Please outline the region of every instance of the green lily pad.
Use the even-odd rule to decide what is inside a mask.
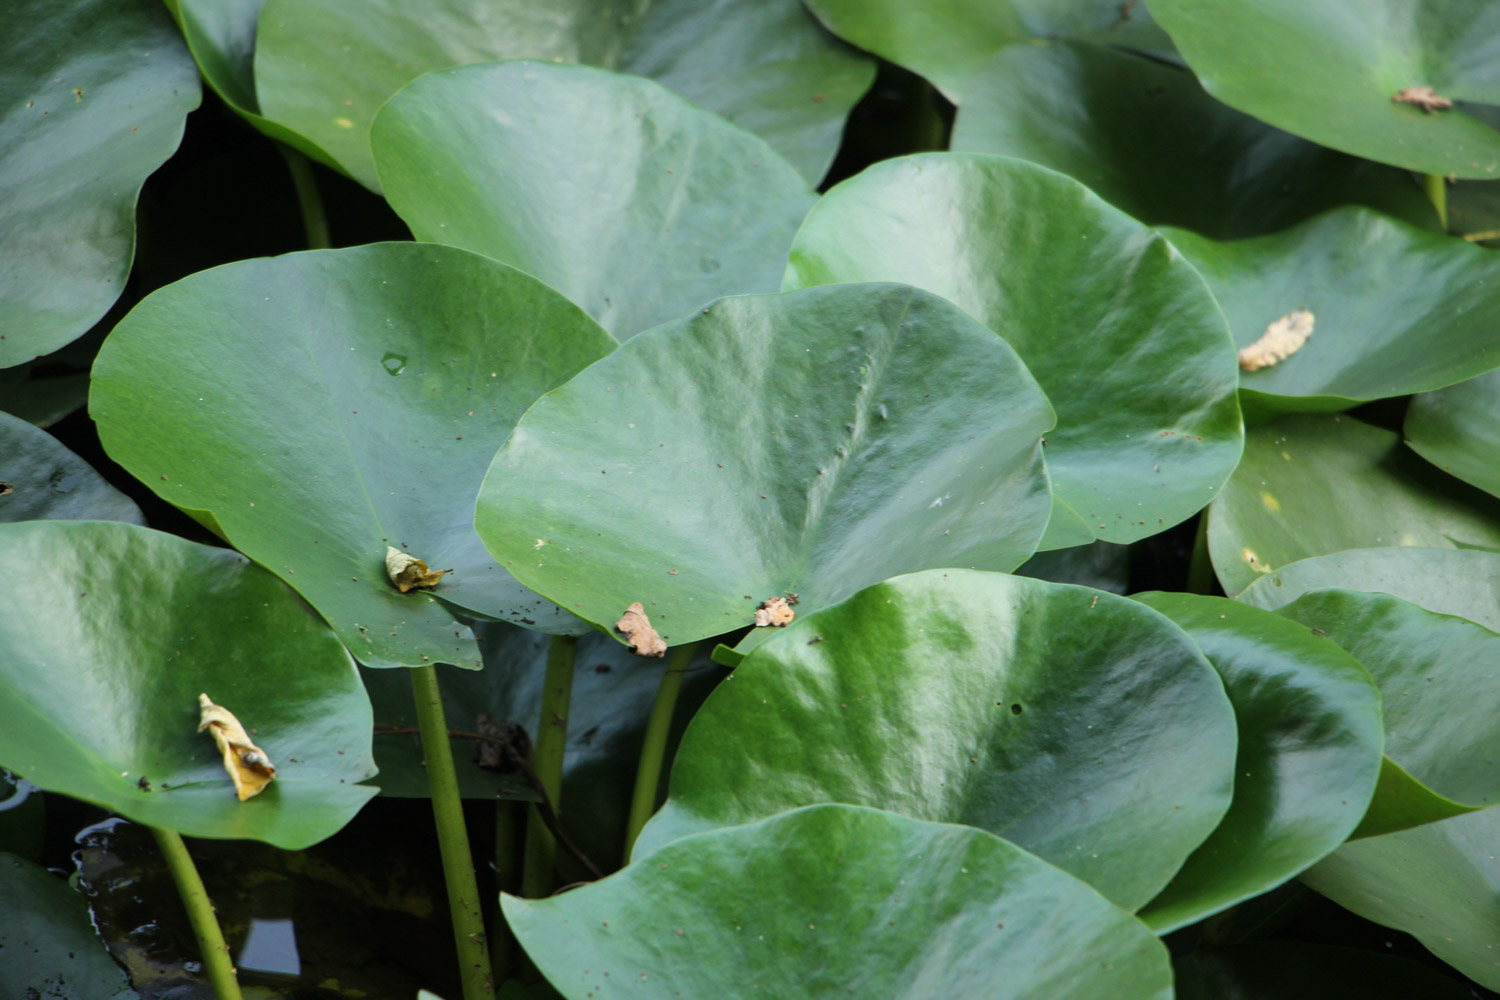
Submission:
[[[1373,676],[1382,693],[1386,758],[1379,788],[1356,834],[1371,837],[1500,803],[1500,726],[1494,719],[1493,706],[1500,697],[1500,678],[1492,667],[1500,661],[1500,634],[1461,618],[1435,613],[1390,595],[1327,589],[1306,594],[1275,612],[1315,629],[1359,660]]]
[[[16,0],[6,6],[6,27],[0,42],[0,92],[7,96],[0,122],[0,264],[0,369],[16,365],[53,351],[85,333],[119,297],[131,266],[135,241],[135,204],[142,183],[178,148],[187,114],[200,103],[196,71],[166,11],[156,0],[82,0],[62,6],[43,0]]]
[[[802,612],[831,604],[885,577],[940,565],[1012,570],[1033,552],[1051,507],[1040,437],[1052,425],[1051,407],[1013,350],[950,303],[920,290],[898,285],[846,285],[787,294],[733,297],[633,340],[532,406],[496,457],[478,497],[475,526],[493,555],[523,583],[606,630],[639,600],[666,641],[678,645],[750,626],[760,601],[799,594]]]
[[[0,525],[0,580],[6,581],[0,608],[0,698],[8,705],[6,725],[0,729],[0,763],[42,788],[95,803],[136,821],[201,837],[258,839],[291,850],[317,843],[340,829],[378,789],[356,783],[373,775],[370,708],[352,661],[334,635],[276,579],[230,550],[210,548],[141,527],[111,522],[35,521]],[[234,713],[276,765],[276,778],[257,797],[238,802],[215,741],[198,730],[200,692]]]
[[[1379,690],[1358,660],[1301,624],[1226,599],[1185,594],[1152,593],[1135,597],[1183,627],[1220,674],[1235,712],[1239,735],[1233,803],[1222,822],[1140,915],[1158,934],[1182,927],[1282,884],[1335,850],[1356,829],[1375,790],[1384,739]]]
[[[992,55],[1006,47],[1053,37],[1081,38],[1176,58],[1171,41],[1155,23],[1143,4],[1124,4],[1110,0],[947,0],[940,3],[911,0],[806,0],[808,7],[831,31],[856,45],[927,78],[954,103],[962,105],[976,93],[971,80]]]
[[[1409,445],[1426,459],[1445,471],[1493,495],[1500,496],[1500,371],[1493,371],[1473,379],[1416,397],[1408,409],[1404,430]]]
[[[1312,591],[1336,588],[1389,594],[1436,613],[1468,619],[1493,631],[1500,631],[1500,554],[1480,550],[1398,547],[1350,550],[1297,561],[1259,578],[1236,597],[1240,602],[1273,611]]]
[[[1158,235],[1103,202],[1077,182],[1032,164],[995,156],[942,153],[907,157],[877,164],[831,190],[810,213],[793,247],[784,283],[786,289],[855,281],[901,281],[940,294],[986,323],[1017,350],[1057,410],[1058,427],[1046,439],[1046,457],[1059,507],[1042,548],[1060,548],[1100,539],[1120,543],[1152,535],[1191,516],[1210,501],[1238,462],[1242,445],[1235,358],[1223,316],[1198,274]]]
[[[46,519],[76,519],[109,520],[143,524],[145,519],[134,502],[110,485],[85,462],[48,433],[19,418],[0,412],[0,522]]]
[[[1464,103],[1500,104],[1500,78],[1491,69],[1500,59],[1500,19],[1487,0],[1431,0],[1417,5],[1403,0],[1267,0],[1249,5],[1238,0],[1152,0],[1152,11],[1211,95],[1274,126],[1335,149],[1419,172],[1492,179],[1500,175],[1500,134],[1464,109]],[[1394,99],[1403,91],[1425,87],[1457,103],[1447,110],[1430,110]]]
[[[444,662],[478,668],[480,657],[471,633],[446,604],[549,631],[587,631],[587,626],[527,591],[489,558],[471,526],[473,497],[494,453],[531,401],[612,349],[610,337],[577,308],[526,274],[460,250],[435,245],[392,243],[239,262],[191,276],[148,297],[111,333],[96,361],[90,409],[111,456],[168,501],[190,511],[208,512],[232,544],[281,577],[325,616],[359,660],[370,667]],[[453,569],[432,591],[398,592],[385,571],[387,546],[407,550],[434,570]]]
[[[1399,546],[1500,548],[1500,502],[1440,473],[1403,446],[1398,435],[1341,415],[1291,415],[1247,432],[1244,459],[1210,509],[1208,540],[1212,564],[1227,595],[1236,595],[1259,577],[1299,560],[1351,549]]]
[[[384,101],[424,72],[511,58],[584,64],[656,80],[686,100],[759,135],[815,185],[833,160],[847,114],[874,79],[874,62],[827,35],[797,0],[644,0],[563,0],[541,9],[528,0],[268,0],[254,46],[254,81],[260,104],[267,116],[312,138],[333,154],[346,172],[373,189],[379,184],[370,153],[369,128]]]
[[[425,75],[390,100],[375,121],[370,138],[387,198],[418,239],[466,248],[532,273],[582,306],[620,340],[689,312],[724,294],[775,291],[791,239],[815,197],[805,181],[761,141],[648,81],[581,67],[519,62],[468,67]]]
[[[1412,959],[1361,949],[1331,946],[1278,939],[1182,955],[1174,960],[1175,997],[1179,1000],[1329,1000],[1334,997],[1367,1000],[1472,1000],[1473,995],[1466,985]]]
[[[706,702],[686,732],[672,773],[668,801],[644,829],[634,851],[637,857],[680,837],[818,802],[843,802],[987,829],[1088,882],[1117,904],[1135,910],[1154,897],[1223,817],[1230,804],[1236,743],[1233,713],[1218,675],[1181,630],[1151,609],[1116,595],[1011,576],[955,570],[936,570],[886,581],[792,625],[751,654]]]
[[[1359,402],[1438,389],[1500,366],[1500,257],[1471,244],[1414,228],[1365,209],[1352,207],[1329,212],[1283,233],[1232,243],[1218,243],[1181,230],[1163,232],[1204,277],[1227,316],[1237,346],[1243,350],[1262,337],[1269,325],[1293,311],[1306,310],[1314,316],[1313,334],[1294,354],[1266,368],[1240,374],[1241,396],[1247,413],[1344,410]],[[1493,483],[1500,484],[1500,450],[1483,464]],[[1492,413],[1482,426],[1499,443],[1499,424]]]
[[[953,126],[953,150],[1007,155],[1038,163],[1074,177],[1124,212],[1146,223],[1179,225],[1215,238],[1237,238],[1274,232],[1323,210],[1348,203],[1368,204],[1422,226],[1437,227],[1437,216],[1419,188],[1405,172],[1329,150],[1237,112],[1206,94],[1192,73],[1157,61],[1096,46],[1058,42],[1006,48],[974,75]]]
[[[711,832],[672,844],[607,880],[545,900],[501,896],[505,917],[530,958],[567,1000],[627,992],[640,997],[834,998],[850,995],[961,1000],[1058,997],[1080,1000],[1166,1000],[1172,995],[1166,951],[1142,925],[1079,882],[1013,845],[983,832],[849,806],[825,805],[789,812],[752,825]]]
[[[6,997],[57,1000],[138,1000],[123,970],[115,964],[90,922],[88,897],[43,867],[0,853],[0,895],[7,903],[0,911],[0,991]]]

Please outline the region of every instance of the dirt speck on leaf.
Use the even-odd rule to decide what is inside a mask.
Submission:
[[[637,655],[657,658],[665,656],[667,645],[650,623],[642,602],[637,601],[631,604],[620,619],[615,624],[616,630],[625,635],[631,647]]]
[[[1299,309],[1285,315],[1268,325],[1264,333],[1253,343],[1237,352],[1240,370],[1252,372],[1275,365],[1298,351],[1312,335],[1315,323],[1314,313],[1304,309]]]
[[[796,615],[788,598],[777,596],[761,602],[754,614],[754,622],[757,627],[783,627],[791,623]]]
[[[1391,101],[1398,103],[1409,104],[1419,108],[1425,113],[1450,109],[1453,103],[1451,99],[1438,95],[1431,86],[1404,87],[1392,96]]]

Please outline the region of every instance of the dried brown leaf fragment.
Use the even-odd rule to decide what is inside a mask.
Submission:
[[[796,617],[792,605],[794,601],[785,597],[776,596],[761,602],[754,614],[754,619],[756,627],[785,627]]]
[[[1312,335],[1315,322],[1313,313],[1304,309],[1299,309],[1285,315],[1268,325],[1264,333],[1253,343],[1237,352],[1240,370],[1251,372],[1272,366],[1287,358],[1300,349]]]
[[[394,547],[388,546],[385,558],[386,569],[389,579],[404,594],[415,588],[435,586],[449,570],[432,571],[424,561],[416,558]]]
[[[615,624],[615,629],[626,636],[630,647],[640,656],[658,658],[664,656],[668,647],[657,632],[651,625],[642,603],[638,601],[629,605],[624,614]]]
[[[1425,113],[1450,109],[1453,104],[1452,100],[1437,94],[1431,86],[1420,86],[1403,88],[1391,97],[1392,102],[1412,105],[1419,108]]]
[[[265,751],[254,743],[242,725],[228,709],[213,703],[206,694],[199,694],[200,716],[199,732],[207,730],[211,733],[222,755],[225,768],[232,780],[239,800],[244,801],[262,792],[275,776],[276,770]]]

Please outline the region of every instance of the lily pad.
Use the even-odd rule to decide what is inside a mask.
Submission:
[[[1302,559],[1352,549],[1395,546],[1500,548],[1500,502],[1439,472],[1404,447],[1399,436],[1343,415],[1292,415],[1247,432],[1244,459],[1211,508],[1208,536],[1211,561],[1225,592],[1233,597],[1259,577]]]
[[[1409,445],[1425,458],[1445,471],[1493,495],[1500,496],[1500,371],[1493,371],[1473,379],[1416,397],[1408,409],[1404,430]]]
[[[280,576],[325,616],[362,664],[380,667],[442,662],[478,668],[480,657],[471,633],[448,606],[549,631],[586,631],[586,626],[520,586],[488,557],[472,528],[472,500],[493,454],[530,402],[611,349],[612,340],[581,311],[528,275],[461,250],[433,245],[394,243],[238,262],[194,275],[148,296],[109,336],[95,364],[91,409],[109,454],[170,503],[212,515],[230,543]],[[407,550],[433,569],[452,569],[432,591],[399,592],[386,576],[386,547]]]
[[[685,99],[761,136],[815,185],[833,160],[848,112],[874,80],[874,62],[828,36],[797,0],[650,0],[559,0],[541,8],[526,0],[271,0],[265,4],[254,49],[254,85],[266,115],[322,144],[359,182],[377,188],[376,170],[370,155],[369,129],[376,112],[387,99],[424,72],[509,58],[584,64],[656,80]]]
[[[7,901],[0,913],[0,993],[8,997],[59,1000],[138,1000],[123,970],[115,964],[90,922],[88,897],[43,867],[0,853],[0,897]]]
[[[1216,830],[1188,859],[1163,892],[1142,911],[1142,919],[1160,934],[1176,929],[1279,886],[1334,851],[1356,829],[1376,788],[1384,739],[1379,690],[1360,661],[1305,626],[1226,599],[1185,594],[1152,593],[1135,597],[1183,627],[1220,674],[1235,712],[1239,735],[1233,803]]]
[[[1215,238],[1237,238],[1275,232],[1328,208],[1350,203],[1370,205],[1419,225],[1437,228],[1437,216],[1416,183],[1403,171],[1342,154],[1284,132],[1226,106],[1205,93],[1191,72],[1157,61],[1096,46],[1057,42],[1007,48],[973,75],[953,127],[953,150],[1001,154],[1031,161],[1070,175],[1128,214],[1146,223],[1179,225]]]
[[[62,7],[47,0],[17,0],[6,5],[6,28],[0,40],[0,93],[7,94],[0,130],[0,302],[0,368],[16,365],[53,351],[85,333],[120,296],[135,252],[135,202],[144,181],[178,148],[187,114],[200,103],[196,71],[164,7],[156,0],[80,0]]]
[[[1335,997],[1365,1000],[1472,1000],[1473,995],[1466,985],[1415,960],[1362,949],[1329,946],[1296,941],[1274,940],[1186,954],[1174,960],[1175,997],[1179,1000],[1328,1000]]]
[[[1434,0],[1416,5],[1404,0],[1323,0],[1315,5],[1296,0],[1265,0],[1250,5],[1236,0],[1152,0],[1151,9],[1209,93],[1231,106],[1275,126],[1334,149],[1419,172],[1492,179],[1500,175],[1500,133],[1464,110],[1464,103],[1500,104],[1500,78],[1491,69],[1500,59],[1500,11],[1485,0]],[[1424,108],[1408,93],[1421,87],[1455,103],[1449,108]]]
[[[376,774],[370,753],[371,711],[350,656],[332,633],[275,578],[232,551],[204,546],[133,525],[108,522],[35,521],[0,525],[0,579],[6,582],[0,608],[0,646],[9,651],[0,666],[0,696],[10,708],[0,735],[0,763],[44,789],[83,799],[139,822],[202,837],[259,839],[289,850],[315,844],[341,828],[378,789],[356,783]],[[265,792],[239,802],[214,741],[198,730],[201,692],[232,711],[266,750],[278,773]]]
[[[998,574],[936,569],[872,586],[841,604],[801,619],[751,654],[707,701],[688,728],[672,772],[668,801],[640,834],[636,856],[684,836],[821,801],[879,807],[921,819],[972,825],[999,835],[1093,885],[1117,904],[1135,910],[1155,896],[1226,814],[1232,789],[1236,742],[1233,711],[1217,674],[1179,627],[1140,604],[1112,594]]]
[[[1160,236],[1106,204],[1077,182],[1044,168],[1002,157],[942,152],[881,162],[825,194],[796,237],[784,283],[787,289],[856,281],[901,281],[942,295],[985,323],[1015,348],[1055,406],[1059,425],[1046,438],[1046,457],[1059,505],[1042,548],[1059,548],[1100,539],[1118,543],[1139,540],[1185,519],[1210,502],[1239,460],[1242,441],[1234,350],[1222,315],[1199,275]]]
[[[1359,402],[1439,389],[1500,366],[1500,257],[1471,244],[1411,227],[1364,208],[1334,210],[1282,233],[1233,243],[1218,243],[1181,230],[1164,230],[1165,235],[1202,274],[1227,316],[1236,343],[1242,350],[1261,338],[1271,323],[1299,309],[1314,314],[1313,334],[1294,354],[1266,368],[1240,374],[1241,396],[1247,413],[1344,410]],[[1500,407],[1475,422],[1491,436],[1492,458],[1479,461],[1500,493]]]
[[[134,502],[110,485],[85,462],[48,433],[19,418],[0,412],[0,522],[46,519],[76,519],[109,520],[143,524],[145,519]]]
[[[1143,926],[1081,883],[1013,845],[983,832],[848,806],[822,805],[673,843],[607,880],[545,900],[501,896],[505,917],[530,958],[567,1000],[598,996],[608,983],[639,997],[834,998],[854,993],[915,1000],[938,996],[958,1000],[1063,997],[1077,1000],[1166,1000],[1172,995],[1167,952]]]
[[[792,237],[815,197],[807,183],[761,140],[688,103],[653,82],[582,67],[518,62],[467,67],[426,75],[403,90],[382,109],[369,135],[387,198],[419,240],[458,246],[503,261],[538,277],[586,309],[620,340],[689,312],[724,294],[775,291]]]
[[[1051,507],[1040,439],[1054,419],[1046,399],[1014,352],[971,317],[935,295],[898,285],[845,285],[788,294],[734,297],[635,339],[531,407],[497,455],[480,491],[474,524],[493,555],[524,583],[606,630],[636,601],[670,645],[694,641],[751,625],[759,602],[800,594],[799,615],[899,573],[946,565],[1009,571],[1031,556]]]

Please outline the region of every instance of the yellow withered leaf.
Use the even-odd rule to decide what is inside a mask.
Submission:
[[[394,547],[388,546],[385,559],[387,572],[391,582],[404,594],[415,588],[435,586],[449,570],[430,571],[425,562],[410,555]]]
[[[754,622],[757,627],[785,627],[794,619],[795,613],[791,605],[795,602],[784,597],[776,596],[763,601],[754,612]]]
[[[1252,372],[1276,365],[1298,351],[1312,335],[1315,323],[1314,313],[1304,309],[1297,309],[1269,324],[1260,338],[1237,353],[1240,370]]]
[[[200,718],[199,732],[209,730],[222,754],[225,768],[232,780],[239,800],[244,801],[260,793],[275,776],[276,770],[265,751],[252,742],[244,727],[229,710],[212,702],[206,694],[199,694]]]
[[[658,658],[664,656],[667,650],[667,645],[650,623],[642,602],[637,601],[629,605],[625,613],[615,624],[615,629],[625,635],[633,650],[640,656]]]

